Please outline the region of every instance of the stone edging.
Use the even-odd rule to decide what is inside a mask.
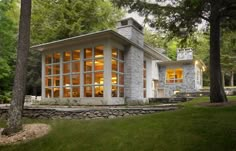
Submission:
[[[101,119],[106,118],[110,119],[120,117],[131,116],[148,114],[157,112],[175,110],[179,108],[177,107],[166,107],[162,108],[122,108],[102,109],[87,109],[81,110],[55,109],[44,109],[30,108],[24,109],[23,116],[24,117],[36,119]],[[0,108],[0,118],[6,119],[7,117],[8,108]]]

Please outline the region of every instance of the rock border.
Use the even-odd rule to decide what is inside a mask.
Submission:
[[[163,107],[143,108],[134,108],[136,107],[128,108],[116,108],[96,109],[88,109],[82,108],[84,109],[66,108],[60,108],[56,109],[50,108],[42,109],[44,108],[30,108],[24,109],[23,113],[23,117],[31,118],[36,119],[34,118],[41,119],[86,119],[84,120],[91,119],[98,119],[107,118],[109,119],[114,118],[118,118],[128,116],[132,116],[148,114],[158,112],[174,110],[178,109],[178,107],[176,106],[171,106],[169,107]],[[8,108],[0,108],[0,118],[6,119],[7,117]]]

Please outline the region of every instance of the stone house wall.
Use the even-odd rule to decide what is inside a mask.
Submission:
[[[124,74],[125,80],[125,93],[126,103],[131,104],[135,104],[144,103],[143,96],[143,68],[144,52],[141,50],[133,46],[131,46],[129,50],[125,52],[125,59],[124,57],[125,63],[125,76]]]
[[[195,68],[193,64],[182,64],[184,65],[179,66],[181,65],[175,66],[176,65],[166,66],[160,66],[159,69],[160,77],[159,84],[159,88],[164,89],[165,95],[167,97],[169,97],[173,95],[174,93],[174,91],[187,92],[196,92],[197,90],[195,86]],[[182,68],[183,70],[183,83],[171,84],[166,84],[166,69],[169,68]]]

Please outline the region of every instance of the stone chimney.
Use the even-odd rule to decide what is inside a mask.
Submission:
[[[192,60],[193,58],[193,52],[192,48],[178,48],[177,51],[177,60]]]
[[[142,47],[143,47],[144,43],[144,37],[142,24],[141,26],[137,21],[132,18],[125,18],[127,19],[120,20],[118,23],[117,28],[117,32],[133,42],[137,44]]]

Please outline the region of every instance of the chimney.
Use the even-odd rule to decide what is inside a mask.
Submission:
[[[137,44],[142,47],[143,47],[144,43],[144,37],[142,24],[141,26],[137,21],[132,18],[125,18],[127,19],[120,20],[118,23],[117,28],[117,32],[133,42]]]
[[[193,58],[193,52],[192,48],[178,48],[177,51],[177,60],[192,60]]]

